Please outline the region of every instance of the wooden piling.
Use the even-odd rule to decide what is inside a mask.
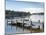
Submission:
[[[12,23],[13,23],[11,18],[11,30],[12,28]]]
[[[31,22],[31,34],[32,32],[32,20]]]
[[[44,31],[44,22],[43,24],[43,33]]]
[[[23,21],[23,26],[22,24],[23,30],[24,32],[24,19]]]
[[[40,20],[37,21],[40,23]]]
[[[17,20],[16,19],[16,24],[17,24]],[[16,31],[17,29],[17,25],[16,26]]]
[[[8,24],[8,18],[7,20],[7,26]]]
[[[40,22],[38,23],[41,24],[40,21],[41,20],[37,21]],[[40,28],[40,24],[39,26],[39,30]]]

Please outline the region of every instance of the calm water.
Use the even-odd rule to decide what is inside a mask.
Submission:
[[[44,15],[33,15],[29,17],[32,19],[30,20],[37,22],[39,19],[42,23],[44,21],[43,17],[44,19]]]
[[[6,28],[6,32],[22,32],[24,30],[18,27],[17,28],[16,30],[16,26],[7,25],[7,22],[5,28]],[[6,20],[7,20],[7,19],[6,18]]]
[[[16,26],[10,26],[10,25],[7,25],[7,18],[5,22],[5,24],[6,26],[5,27],[6,32],[10,33],[10,32],[15,32],[16,33],[16,32],[24,32],[22,28],[19,28],[18,26],[16,30]],[[33,15],[30,18],[33,22],[34,25],[36,25],[37,28],[37,25],[39,25],[40,24],[40,28],[42,28],[42,23],[41,24],[40,23],[35,23],[35,22],[38,22],[39,19],[41,22],[43,22],[43,15]],[[35,28],[35,27],[34,27]]]

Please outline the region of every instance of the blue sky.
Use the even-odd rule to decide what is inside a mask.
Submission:
[[[13,0],[15,1],[11,0],[6,0],[6,9],[10,10],[8,9],[13,10],[25,10],[26,8],[26,10],[31,8],[34,9],[34,8],[37,9],[41,8],[42,10],[43,6],[43,2],[29,2],[17,1]]]

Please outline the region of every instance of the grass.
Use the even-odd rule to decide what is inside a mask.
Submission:
[[[32,29],[33,32],[43,32],[43,30],[41,29]]]
[[[37,29],[39,28],[35,29],[26,29],[33,32],[34,33],[44,32],[44,30],[42,29]]]

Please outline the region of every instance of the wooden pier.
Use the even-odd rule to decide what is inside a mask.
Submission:
[[[8,24],[8,21],[7,23],[8,25],[16,26],[16,28],[19,27],[24,29],[22,30],[26,29],[31,31],[31,33],[34,31],[38,32],[36,31],[40,32],[40,26],[37,26],[39,27],[35,29],[33,28],[32,27],[32,21],[29,22],[31,22],[30,26],[25,26],[26,22],[25,24],[23,20],[23,23],[21,23],[16,20],[16,22],[15,24],[12,20],[10,24]],[[39,22],[40,24],[40,21]],[[33,31],[32,32],[32,30],[33,30]]]

